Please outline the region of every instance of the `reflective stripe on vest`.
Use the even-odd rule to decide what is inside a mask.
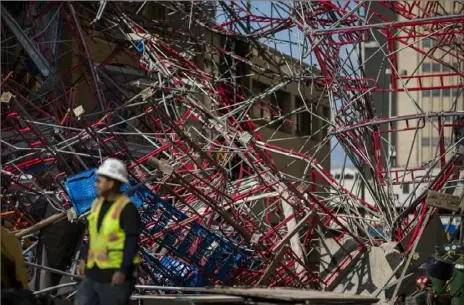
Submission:
[[[123,250],[125,238],[125,234],[120,225],[120,216],[122,211],[127,204],[130,203],[130,199],[123,195],[121,195],[112,205],[107,212],[102,221],[100,229],[97,228],[98,219],[104,199],[102,198],[97,198],[92,205],[91,211],[87,218],[88,219],[90,240],[87,263],[87,268],[91,268],[96,265],[101,269],[116,269],[121,267],[123,256]],[[133,261],[134,265],[140,263],[140,258],[137,254]]]

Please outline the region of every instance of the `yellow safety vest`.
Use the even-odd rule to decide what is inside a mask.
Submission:
[[[123,258],[123,251],[125,239],[125,234],[123,230],[120,226],[120,216],[123,209],[130,201],[130,199],[122,194],[113,204],[109,209],[103,219],[100,230],[97,229],[97,223],[101,207],[104,201],[104,198],[98,198],[93,202],[90,214],[88,216],[88,227],[90,238],[90,242],[87,261],[87,268],[89,269],[96,265],[97,265],[99,269],[115,269],[120,268]],[[132,262],[137,265],[141,260],[139,255],[137,254]]]

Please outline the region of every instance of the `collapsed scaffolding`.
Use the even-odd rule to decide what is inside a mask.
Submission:
[[[461,196],[463,117],[462,101],[464,17],[462,4],[445,13],[441,6],[426,3],[377,1],[379,5],[401,16],[401,21],[390,20],[366,0],[337,4],[326,1],[310,2],[272,2],[270,13],[262,13],[250,3],[220,2],[214,8],[203,3],[157,3],[166,19],[148,19],[144,13],[149,3],[24,3],[22,12],[2,2],[2,73],[2,157],[2,217],[10,221],[12,230],[27,230],[45,216],[30,215],[39,198],[55,218],[79,223],[86,215],[95,196],[93,171],[109,155],[126,161],[132,182],[125,189],[142,214],[140,284],[172,286],[240,285],[281,286],[335,290],[350,276],[349,270],[370,253],[382,249],[383,256],[396,255],[402,260],[392,267],[387,282],[376,286],[379,291],[410,261],[436,209],[427,205],[427,191],[411,197],[408,205],[397,210],[390,186],[416,183],[417,172],[422,172],[427,189]],[[417,131],[433,125],[439,138],[435,154],[425,166],[391,169],[385,134]],[[377,112],[371,95],[375,92],[406,92],[413,104],[412,92],[452,88],[456,103],[440,112],[428,112],[418,106],[416,112],[399,116]],[[347,189],[322,165],[328,156],[320,153],[335,137],[357,169],[374,200],[370,203],[353,190]],[[351,54],[359,55],[356,46],[375,34],[387,38],[385,63],[391,70],[391,88],[385,88],[375,79],[367,78],[363,70],[369,59],[351,60]],[[405,47],[449,69],[424,75],[400,75],[397,56]],[[294,124],[304,112],[321,121],[320,130],[300,137],[299,147],[289,147],[280,133]],[[269,50],[268,46],[282,41],[276,35],[293,29],[303,36],[297,43],[302,51],[299,60]],[[301,95],[302,103],[287,113],[286,106],[272,99],[276,92],[292,83],[311,89],[310,97]],[[274,84],[261,92],[249,91],[246,75],[259,75],[272,79]],[[326,101],[332,109],[332,117],[324,117],[315,109]],[[41,243],[37,232],[27,231],[31,249]],[[436,42],[434,50],[424,50],[418,42],[426,38]],[[299,177],[288,173],[286,169],[296,164],[304,169]],[[257,109],[269,117],[262,121],[251,114]],[[98,45],[112,45],[102,58]],[[318,66],[301,63],[313,55]],[[453,64],[440,58],[439,51],[453,58]],[[445,130],[452,130],[452,141],[445,142]],[[43,259],[38,248],[30,260]],[[440,168],[439,175],[431,175],[431,168]],[[70,63],[64,70],[61,62],[67,58]],[[341,52],[353,47],[345,58]],[[284,43],[296,44],[291,38]],[[393,243],[392,249],[381,248]]]

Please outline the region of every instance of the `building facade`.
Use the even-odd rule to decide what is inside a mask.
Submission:
[[[454,39],[448,36],[443,29],[429,36],[421,27],[414,27],[422,32],[415,33],[404,39],[396,38],[388,40],[386,35],[375,35],[363,44],[364,59],[370,59],[365,63],[366,69],[366,76],[376,79],[386,91],[372,93],[375,103],[377,117],[390,117],[428,113],[435,113],[464,111],[463,81],[462,72],[464,67],[462,60],[458,61],[456,56],[452,55],[459,47]],[[411,126],[420,126],[411,130],[384,134],[384,140],[390,142],[394,148],[391,154],[391,167],[419,167],[441,155],[438,148],[441,133],[444,133],[445,147],[458,140],[453,136],[454,132],[452,122],[459,119],[452,116],[444,116],[440,119],[445,126],[441,132],[438,115],[423,120],[413,119],[408,122]],[[435,16],[457,15],[462,13],[464,5],[461,1],[435,1],[429,5]],[[371,6],[381,15],[398,22],[407,21],[404,17],[378,3],[372,2]],[[398,71],[394,72],[398,79],[392,80],[389,60],[396,60]],[[420,16],[424,8],[418,5],[412,7],[412,13]],[[398,129],[404,128],[405,122],[396,122],[391,125]],[[392,42],[396,44],[394,55],[387,45]],[[396,87],[409,90],[391,90]],[[389,126],[383,125],[380,130],[384,130]],[[409,36],[397,32],[397,36]],[[390,54],[387,61],[385,54]]]
[[[323,95],[322,89],[308,82],[300,83],[293,81],[255,103],[249,112],[250,119],[255,123],[264,142],[268,141],[285,149],[299,151],[319,160],[325,169],[330,170],[330,142],[326,138],[328,128],[331,117],[331,110],[327,97]],[[203,52],[192,57],[195,64],[214,78],[228,78],[237,79],[237,85],[248,98],[262,93],[281,82],[295,71],[289,71],[284,63],[298,61],[264,45],[260,46],[252,45],[244,41],[232,39],[207,31],[203,27],[193,24],[189,25],[189,21],[180,17],[186,14],[179,14],[160,3],[148,2],[143,12],[144,16],[150,20],[156,20],[170,27],[192,32],[211,44],[228,50],[271,72],[266,74],[255,68],[250,68],[249,64],[234,62],[234,58],[220,53],[209,47]],[[128,83],[127,75],[131,81],[146,79],[145,72],[140,70],[134,57],[128,52],[120,52],[115,58],[104,66],[106,71],[111,70],[111,77]],[[298,179],[309,179],[308,174],[307,162],[293,159],[282,154],[271,153],[276,166],[285,173]],[[97,38],[87,40],[89,50],[92,55],[92,60],[97,63],[104,62],[113,51],[117,48],[117,44],[101,41]],[[92,111],[94,97],[87,83],[81,82],[80,87],[76,89],[78,99],[88,112]],[[208,108],[213,107],[210,98],[206,96],[199,97]],[[82,74],[78,71],[72,74],[72,81],[82,78]],[[159,36],[169,38],[169,33],[160,31]],[[74,66],[79,59],[69,57]],[[284,117],[284,119],[277,122],[271,123],[275,118]],[[73,42],[73,48],[78,49],[78,42]],[[307,110],[295,111],[303,107]],[[120,77],[123,73],[127,77]],[[235,68],[229,69],[230,65]],[[226,75],[231,73],[235,75]]]

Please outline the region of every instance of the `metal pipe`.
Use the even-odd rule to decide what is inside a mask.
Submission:
[[[72,282],[68,283],[60,284],[59,285],[51,287],[48,287],[44,289],[37,291],[33,292],[34,295],[36,295],[48,292],[59,289],[67,287],[74,286],[78,284],[77,282]]]

